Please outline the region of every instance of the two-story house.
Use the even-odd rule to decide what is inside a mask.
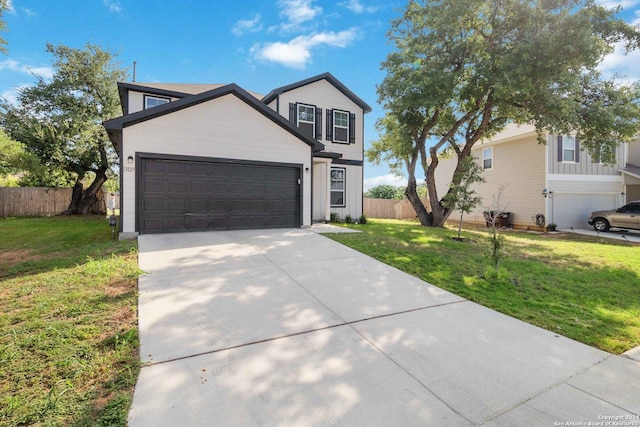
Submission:
[[[490,139],[477,144],[472,148],[472,153],[482,167],[485,182],[477,184],[473,187],[483,199],[482,204],[465,217],[466,222],[485,224],[483,212],[496,209],[496,202],[500,194],[499,209],[510,213],[510,223],[517,228],[543,228],[536,225],[536,216],[543,215],[545,224],[556,223],[558,228],[588,228],[587,219],[592,211],[619,207],[628,201],[640,199],[640,168],[634,165],[640,164],[640,141],[620,145],[616,151],[616,163],[612,165],[603,164],[581,148],[579,140],[571,136],[543,134],[546,144],[538,143],[535,128],[531,125],[509,125],[501,132]],[[446,159],[439,164],[436,178],[440,197],[447,191],[455,165],[455,159]]]
[[[331,213],[358,218],[362,213],[364,115],[372,109],[331,74],[325,73],[272,91],[264,97],[245,90],[235,84],[217,85],[147,83],[119,83],[118,87],[124,116],[103,123],[120,157],[121,216],[120,231],[124,237],[145,233],[311,226],[312,222],[329,220]]]

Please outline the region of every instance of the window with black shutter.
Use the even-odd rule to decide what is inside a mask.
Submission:
[[[351,141],[349,139],[350,135],[349,129],[350,119],[350,115],[348,111],[337,110],[333,109],[333,142],[347,144]]]
[[[289,103],[289,121],[297,126],[306,135],[312,138],[321,139],[322,127],[322,110],[313,105],[298,103]]]

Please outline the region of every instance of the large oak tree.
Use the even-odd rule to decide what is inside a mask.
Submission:
[[[101,122],[121,114],[116,82],[126,79],[126,71],[115,62],[115,55],[95,45],[87,44],[85,49],[48,45],[46,50],[54,56],[54,75],[50,81],[39,77],[36,84],[19,90],[16,104],[3,103],[3,125],[12,137],[26,146],[30,153],[34,154],[48,171],[70,174],[74,180],[72,200],[65,214],[82,214],[87,212],[96,200],[96,195],[106,180],[108,171],[116,162],[116,153]]]
[[[436,190],[435,172],[444,150],[452,154],[458,161],[451,188],[459,184],[461,168],[477,142],[498,132],[511,122],[535,124],[537,132],[575,133],[585,148],[612,163],[616,145],[628,140],[640,130],[640,87],[636,84],[622,84],[602,78],[596,68],[616,44],[622,44],[628,51],[639,48],[640,32],[616,17],[618,10],[606,9],[589,0],[415,0],[409,2],[401,17],[393,21],[388,37],[395,47],[381,66],[388,73],[378,88],[379,100],[387,114],[376,123],[381,136],[367,152],[368,159],[375,162],[387,161],[398,173],[405,169],[408,176],[406,194],[423,225],[442,226],[453,209]],[[422,172],[426,181],[430,207],[426,209],[416,192],[417,178]]]

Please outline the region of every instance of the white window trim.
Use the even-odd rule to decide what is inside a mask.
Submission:
[[[162,104],[171,102],[171,99],[167,97],[164,97],[152,95],[145,95],[147,94],[143,95],[143,101],[144,109],[152,108],[156,106],[153,106],[149,107],[146,102],[150,99],[166,101]]]
[[[487,147],[482,149],[482,160],[481,158],[482,164],[482,169],[485,170],[493,170],[494,163],[493,148],[494,147]],[[485,160],[490,160],[491,162],[491,167],[487,168],[485,168]],[[487,158],[485,158],[485,152],[490,152],[490,156]]]
[[[576,138],[571,136],[567,136],[565,135],[562,139],[562,162],[560,163],[574,164],[578,162],[576,162],[577,154],[577,149]],[[571,149],[567,148],[567,150],[572,150],[573,152],[573,160],[565,160],[565,142],[569,140],[569,137],[573,142],[573,148]]]
[[[350,117],[350,113],[347,111],[334,109],[332,113],[333,115],[332,120],[333,124],[332,135],[332,142],[342,144],[350,144],[350,131],[349,127]],[[347,118],[347,126],[340,126],[336,124],[336,113],[341,113],[346,114]],[[336,128],[346,129],[346,140],[342,141],[340,140],[336,140]]]
[[[315,122],[316,114],[316,107],[312,105],[299,103],[297,105],[296,118],[298,127],[299,126],[301,122],[302,123],[312,124],[312,134],[315,139],[316,131],[316,120]],[[300,117],[300,108],[302,107],[309,108],[313,109],[312,118],[312,120],[301,120]]]
[[[346,189],[347,173],[346,168],[336,167],[331,167],[330,170],[329,180],[330,190],[330,206],[333,208],[342,208],[346,207]],[[330,173],[334,170],[339,170],[343,171],[343,181],[342,179],[343,186],[342,190],[335,190],[331,188],[332,178]],[[342,199],[344,204],[338,205],[331,204],[331,195],[334,191],[336,192],[341,191],[343,196]]]

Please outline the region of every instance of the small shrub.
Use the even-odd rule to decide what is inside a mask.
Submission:
[[[359,221],[360,224],[367,224],[367,219],[365,215],[364,214],[360,216]]]
[[[330,216],[330,222],[333,223],[340,223],[340,218],[338,214],[336,213],[331,213]]]
[[[351,216],[349,215],[348,214],[345,218],[345,223],[349,224],[353,223],[353,220]]]

